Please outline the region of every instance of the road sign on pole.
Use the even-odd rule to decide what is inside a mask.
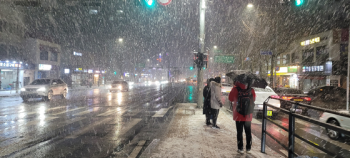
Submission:
[[[260,55],[272,55],[272,51],[260,51]]]
[[[164,6],[169,5],[170,4],[172,0],[157,0],[159,4],[163,5]]]
[[[214,61],[218,63],[226,63],[230,64],[234,63],[234,56],[230,55],[217,55],[214,57]]]

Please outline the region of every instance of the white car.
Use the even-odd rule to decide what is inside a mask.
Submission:
[[[22,88],[21,89],[20,95],[24,102],[25,101],[26,102],[30,98],[40,97],[44,99],[42,100],[51,100],[54,95],[60,95],[63,97],[61,98],[66,98],[68,92],[68,88],[67,84],[60,79],[36,79],[31,83]]]
[[[113,81],[109,90],[110,92],[123,91],[129,91],[129,84],[125,81]]]
[[[321,116],[319,120],[322,122],[328,123],[331,124],[342,127],[348,129],[350,129],[350,118],[333,114],[326,112],[324,112]],[[341,136],[343,137],[344,135],[337,131],[336,131],[330,129],[326,129],[328,137],[335,140],[340,138]],[[349,111],[343,110],[338,112],[345,113],[349,114]]]
[[[231,84],[227,83],[222,83],[221,86],[222,84],[221,91],[223,95],[227,95],[228,96],[231,91],[233,87]]]
[[[267,86],[265,89],[253,87],[253,88],[255,91],[256,97],[254,111],[254,115],[261,114],[262,114],[263,108],[263,104],[267,98],[271,96],[271,98],[280,98],[271,88]],[[278,115],[278,110],[272,109],[274,108],[267,107],[267,116],[274,116],[274,117]],[[281,105],[280,100],[273,99],[269,99],[268,103],[271,105],[275,106],[280,108]]]

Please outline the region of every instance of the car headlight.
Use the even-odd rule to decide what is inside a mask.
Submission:
[[[40,88],[36,91],[46,91],[46,88],[44,87]]]
[[[26,91],[25,88],[21,88],[21,91]]]
[[[111,84],[110,86],[109,84],[108,88],[112,88]]]
[[[118,89],[122,89],[122,86],[118,86]]]

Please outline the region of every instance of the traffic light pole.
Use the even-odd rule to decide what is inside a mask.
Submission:
[[[200,24],[199,49],[198,56],[202,56],[205,51],[205,13],[206,5],[205,1],[207,0],[200,0],[200,18],[199,20]],[[197,78],[197,108],[198,108],[202,107],[203,103],[203,99],[202,95],[203,91],[203,58],[201,57],[199,63],[200,64],[197,64],[198,71]]]

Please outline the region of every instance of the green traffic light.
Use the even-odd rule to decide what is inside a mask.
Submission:
[[[154,0],[145,0],[145,1],[148,6],[152,6],[154,2]]]
[[[204,70],[207,68],[203,67],[203,71]]]
[[[304,0],[295,0],[295,5],[297,6],[301,6],[304,2]]]
[[[193,67],[190,67],[190,70],[193,70]]]
[[[116,73],[118,72],[114,71],[114,75],[118,74]]]

